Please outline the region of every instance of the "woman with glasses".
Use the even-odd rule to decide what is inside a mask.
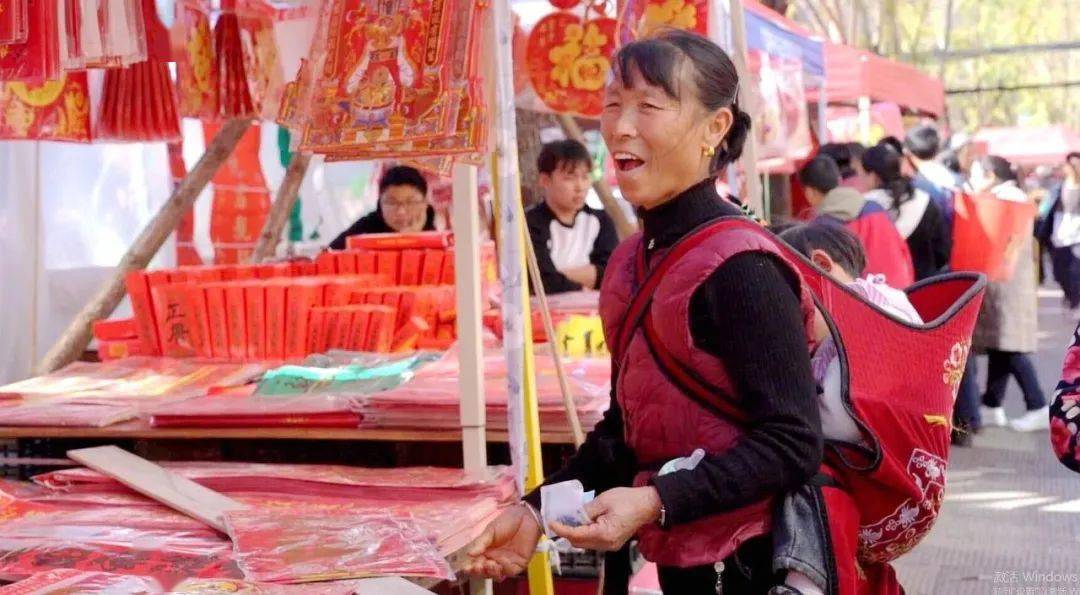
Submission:
[[[406,166],[396,166],[386,170],[379,183],[379,199],[377,207],[374,211],[358,220],[331,242],[329,247],[336,250],[345,249],[348,236],[380,233],[398,233],[428,231],[435,231],[435,211],[428,201],[427,194],[427,184],[421,173],[414,168]]]

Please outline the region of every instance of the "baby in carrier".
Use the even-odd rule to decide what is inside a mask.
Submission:
[[[774,524],[774,570],[786,573],[785,583],[774,590],[775,594],[808,595],[827,593],[835,579],[830,574],[828,529],[821,520],[820,499],[813,493],[821,486],[810,485],[786,496],[780,504]],[[919,324],[923,322],[903,291],[890,287],[880,275],[863,277],[866,261],[865,251],[856,236],[839,226],[815,223],[787,228],[779,236],[826,273],[884,311],[906,322]],[[862,432],[845,405],[842,393],[841,371],[838,350],[824,317],[819,310],[815,318],[815,338],[818,345],[811,360],[814,377],[819,387],[819,406],[824,437],[829,441],[857,445],[865,443]]]

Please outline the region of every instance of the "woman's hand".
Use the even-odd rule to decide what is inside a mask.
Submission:
[[[483,534],[473,542],[468,551],[468,559],[463,568],[464,573],[499,580],[522,573],[534,552],[542,532],[542,528],[538,522],[536,516],[524,503],[507,509],[488,525]]]
[[[570,527],[557,522],[551,522],[550,527],[556,534],[569,540],[576,548],[604,551],[614,551],[619,549],[643,526],[659,519],[662,504],[658,493],[654,487],[647,486],[636,488],[616,488],[605,492],[584,507],[585,511],[593,521],[591,524],[575,527]]]

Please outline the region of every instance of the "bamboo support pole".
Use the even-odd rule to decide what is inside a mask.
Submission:
[[[92,322],[108,317],[122,300],[125,293],[125,277],[128,272],[145,268],[174,230],[213,176],[230,155],[252,122],[245,119],[232,119],[225,124],[211,142],[197,164],[181,182],[121,258],[112,277],[77,315],[57,341],[37,366],[37,373],[41,374],[53,371],[75,360],[85,348],[91,339]]]
[[[287,169],[283,180],[277,192],[251,258],[252,263],[259,263],[274,255],[283,230],[297,201],[300,187],[309,168],[312,157],[312,153],[296,152],[293,157]]]
[[[635,227],[627,218],[624,211],[616,200],[612,190],[602,175],[600,178],[593,182],[593,187],[604,206],[605,210],[614,222],[619,239],[624,239],[637,231]],[[563,130],[567,137],[580,143],[585,144],[584,134],[579,126],[572,116],[565,114],[559,114],[558,119]]]
[[[565,410],[573,433],[575,446],[581,447],[585,438],[562,361],[558,351],[558,345],[550,309],[547,302],[546,293],[543,287],[536,255],[531,236],[527,226],[523,226],[525,238],[525,247],[529,273],[539,304],[543,323],[554,362],[555,368],[561,391]]]

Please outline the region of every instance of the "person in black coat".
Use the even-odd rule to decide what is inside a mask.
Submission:
[[[414,168],[406,166],[396,166],[386,170],[379,183],[379,200],[375,210],[355,222],[330,243],[329,248],[336,250],[345,249],[348,236],[382,233],[403,233],[435,230],[435,213],[427,198],[427,184],[422,174]]]
[[[949,263],[951,251],[951,234],[945,217],[928,194],[915,188],[911,179],[901,174],[901,155],[892,147],[887,144],[879,144],[867,150],[863,156],[863,166],[871,180],[873,189],[866,196],[868,200],[874,200],[890,211],[898,230],[907,243],[912,257],[916,282],[941,273]]]

